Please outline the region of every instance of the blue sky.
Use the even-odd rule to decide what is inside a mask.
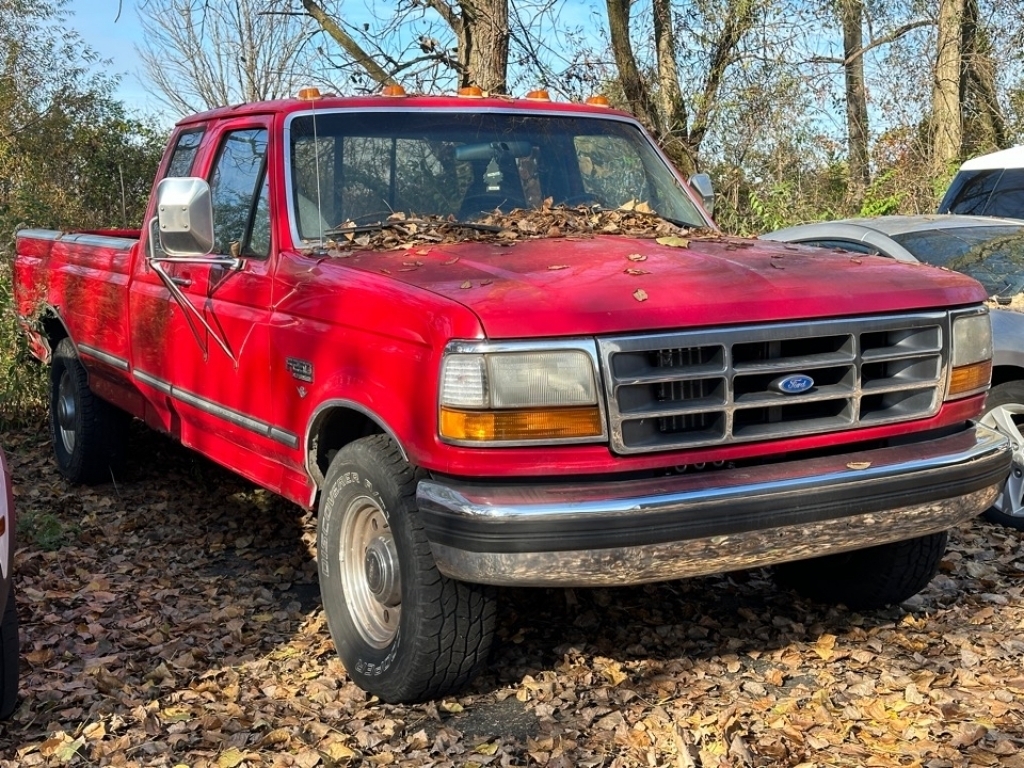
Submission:
[[[104,68],[110,74],[120,75],[121,83],[115,95],[131,110],[149,114],[159,111],[160,103],[145,86],[141,79],[141,65],[135,50],[136,44],[141,40],[142,32],[136,8],[136,0],[97,0],[70,0],[65,8],[74,15],[67,21],[68,26],[77,31],[85,43],[97,52],[102,58],[111,60],[109,66]]]

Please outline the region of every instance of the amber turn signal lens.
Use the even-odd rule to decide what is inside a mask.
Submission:
[[[592,437],[600,437],[603,433],[600,413],[597,407],[561,408],[496,411],[467,411],[442,408],[440,416],[440,433],[443,438],[462,441],[512,441],[553,440]]]
[[[983,361],[954,368],[951,375],[949,392],[946,399],[950,399],[981,391],[991,383],[992,361],[988,359]]]

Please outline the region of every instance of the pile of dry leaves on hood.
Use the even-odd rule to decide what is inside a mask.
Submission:
[[[691,238],[716,239],[721,236],[714,230],[680,226],[660,217],[645,203],[630,203],[613,210],[598,207],[553,205],[549,197],[537,209],[515,209],[506,213],[497,210],[469,221],[460,221],[452,217],[431,216],[419,217],[400,212],[393,213],[381,222],[363,225],[350,222],[326,233],[325,247],[330,255],[342,255],[352,251],[368,250],[379,251],[407,249],[421,244],[444,244],[460,242],[492,242],[508,244],[527,239],[565,237],[591,237],[602,234],[652,239],[663,238]]]
[[[653,768],[784,766],[921,766],[925,768],[1024,767],[1024,549],[1020,534],[977,521],[954,532],[939,575],[923,593],[898,607],[866,614],[815,605],[776,588],[763,570],[635,588],[587,590],[516,590],[504,592],[494,653],[484,674],[463,694],[417,706],[384,705],[353,686],[334,655],[317,594],[313,517],[140,427],[132,434],[132,465],[113,483],[92,489],[70,487],[54,472],[44,428],[4,433],[25,533],[16,559],[23,649],[22,703],[0,734],[0,766],[176,766],[234,768],[245,766],[631,766]]]

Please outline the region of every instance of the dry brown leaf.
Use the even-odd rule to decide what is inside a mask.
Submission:
[[[554,271],[568,269],[570,265],[564,264],[557,265],[552,265],[548,267],[548,270]]]
[[[631,261],[636,262],[645,261],[647,258],[647,256],[639,253],[633,253],[628,255],[627,254],[627,259]]]
[[[635,299],[640,302],[646,301],[648,298],[648,294],[642,289],[637,289],[633,294]]]
[[[650,274],[649,271],[637,268],[628,268],[624,270],[625,275],[626,274],[637,276],[641,275]]]

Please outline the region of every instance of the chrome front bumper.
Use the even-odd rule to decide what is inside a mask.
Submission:
[[[990,507],[1009,472],[1011,453],[1006,439],[989,428],[973,425],[961,432],[920,442],[826,457],[654,479],[560,483],[483,484],[443,478],[420,481],[417,492],[420,513],[439,570],[449,577],[471,582],[524,586],[610,586],[659,581],[767,565],[851,550],[946,530]]]

